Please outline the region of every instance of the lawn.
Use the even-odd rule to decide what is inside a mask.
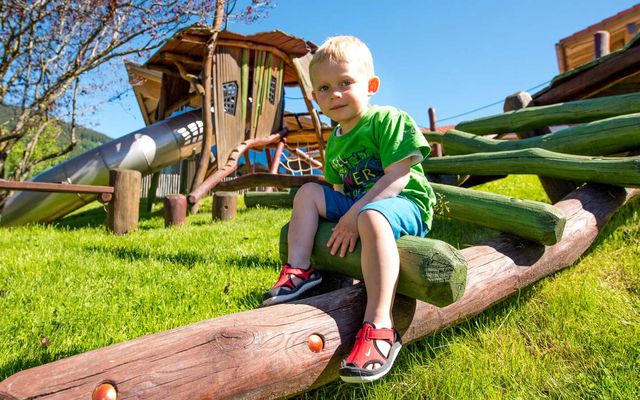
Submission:
[[[187,227],[164,230],[161,205],[155,205],[151,213],[142,214],[139,230],[126,236],[113,236],[103,229],[104,211],[100,205],[89,206],[52,225],[1,229],[0,238],[0,374],[1,380],[21,370],[100,347],[230,313],[257,308],[263,292],[273,283],[279,269],[278,248],[279,229],[289,218],[290,210],[248,209],[241,207],[234,221],[210,223],[210,201],[206,201],[200,214],[188,218]],[[455,399],[516,398],[527,399],[550,398],[639,398],[640,392],[640,204],[636,202],[623,208],[612,220],[591,250],[572,266],[536,284],[470,320],[404,347],[392,372],[381,381],[366,386],[344,384],[338,381],[300,396],[304,398]],[[494,231],[437,219],[432,234],[461,248],[495,235]],[[483,185],[482,189],[533,200],[548,201],[535,177],[521,175]]]

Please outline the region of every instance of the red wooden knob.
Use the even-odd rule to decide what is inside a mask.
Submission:
[[[311,351],[315,353],[317,353],[323,350],[324,346],[324,341],[321,335],[315,334],[313,334],[309,336],[308,341],[308,346]]]
[[[92,396],[92,400],[117,400],[117,393],[116,389],[112,384],[106,383],[102,383],[93,390]]]

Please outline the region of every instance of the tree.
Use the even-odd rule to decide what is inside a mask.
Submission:
[[[109,74],[96,74],[97,69],[110,65],[127,57],[142,57],[160,46],[164,40],[183,28],[194,23],[212,24],[216,17],[216,9],[226,10],[223,17],[218,14],[217,25],[226,24],[226,20],[233,19],[250,22],[265,15],[271,4],[270,0],[252,0],[238,12],[234,13],[237,1],[213,0],[3,0],[0,4],[0,104],[13,105],[17,111],[11,125],[0,126],[0,179],[24,180],[35,165],[69,153],[76,144],[75,131],[79,97],[90,95],[97,87],[109,89]],[[43,140],[46,132],[52,132],[47,128],[56,118],[71,122],[70,136],[64,145],[60,141]],[[7,165],[8,156],[17,151],[21,152],[14,167],[9,172]],[[4,192],[0,192],[0,206],[3,199]],[[43,152],[44,141],[48,145]]]

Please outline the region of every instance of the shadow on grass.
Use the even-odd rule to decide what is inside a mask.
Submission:
[[[104,227],[106,219],[106,205],[98,206],[91,203],[90,208],[85,211],[76,212],[60,220],[54,222],[52,226],[70,229],[93,228]],[[139,211],[139,221],[143,221],[156,218],[163,216],[163,208],[150,212],[146,211],[146,200],[143,199],[140,204]],[[139,229],[144,230],[154,229],[156,228],[145,226],[139,226]]]
[[[39,366],[79,354],[89,350],[77,348],[63,352],[52,352],[47,348],[42,348],[37,355],[30,357],[17,357],[0,366],[0,381],[1,381],[21,371]]]
[[[85,249],[89,252],[98,252],[127,261],[146,260],[150,259],[184,267],[190,270],[195,264],[202,263],[206,263],[208,259],[197,253],[189,251],[180,251],[173,253],[154,253],[147,251],[126,246],[109,247],[101,246],[86,246]]]
[[[275,270],[280,266],[279,260],[273,259],[274,258],[259,255],[255,255],[232,255],[226,258],[227,262],[235,265],[240,268],[246,268],[267,267],[272,268]]]

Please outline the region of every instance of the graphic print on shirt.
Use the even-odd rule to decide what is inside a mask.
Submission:
[[[385,173],[380,159],[372,157],[370,153],[363,150],[352,153],[347,157],[338,157],[332,160],[331,164],[333,168],[341,177],[344,187],[344,194],[351,198],[355,199],[362,195],[368,189]]]

